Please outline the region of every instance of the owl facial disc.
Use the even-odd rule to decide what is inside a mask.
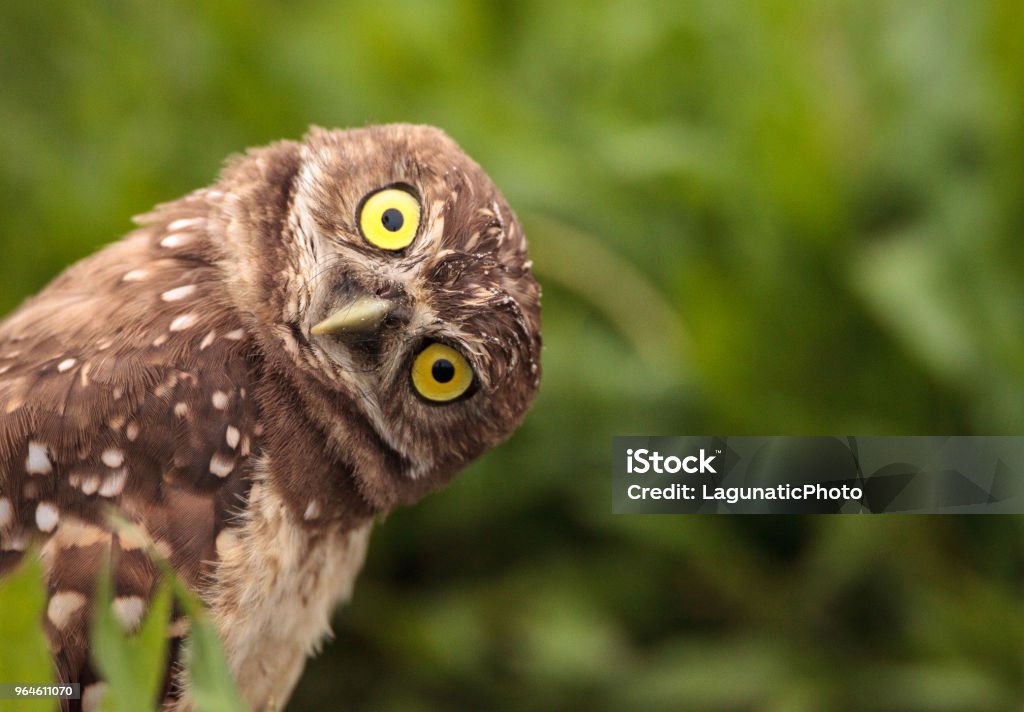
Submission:
[[[372,331],[395,309],[396,305],[395,301],[382,299],[374,296],[360,296],[337,310],[321,322],[312,327],[311,332],[314,335],[357,333]]]

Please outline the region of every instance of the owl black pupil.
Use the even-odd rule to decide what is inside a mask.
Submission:
[[[455,376],[455,367],[449,360],[442,358],[435,361],[432,366],[431,371],[432,377],[439,383],[449,383]]]
[[[395,232],[401,229],[404,223],[404,217],[399,209],[391,208],[383,212],[382,219],[381,219],[384,228],[389,231]]]

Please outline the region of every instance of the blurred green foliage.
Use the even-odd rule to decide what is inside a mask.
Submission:
[[[188,652],[181,660],[191,697],[199,712],[246,712],[227,664],[215,627],[200,602],[149,544],[148,553],[165,574],[137,628],[126,630],[115,613],[111,562],[106,562],[98,577],[90,627],[92,662],[104,682],[100,712],[140,712],[155,711],[161,699],[166,677],[169,649],[167,634],[173,603],[189,625]],[[0,582],[0,683],[42,685],[53,684],[55,676],[41,621],[47,598],[41,562],[37,551],[32,551],[15,571]],[[0,710],[6,712],[51,709],[56,706],[52,699],[30,698],[0,698]],[[133,526],[115,516],[112,521],[120,528]],[[135,533],[139,540],[146,541],[144,533]],[[82,702],[86,701],[85,689],[80,689]]]
[[[31,558],[16,571],[5,577],[0,584],[0,679],[1,683],[48,685],[55,681],[49,651],[41,622],[46,604],[42,581],[42,564],[37,558]],[[0,700],[0,710],[11,712],[46,710],[52,707],[52,703],[39,699],[24,698],[20,699]]]
[[[144,712],[157,709],[165,682],[169,650],[167,636],[172,600],[187,618],[189,633],[188,651],[183,660],[191,698],[200,712],[246,712],[230,673],[215,627],[199,601],[174,574],[166,562],[158,558],[151,548],[150,553],[163,569],[166,576],[155,593],[137,631],[126,632],[113,611],[113,584],[109,566],[100,574],[90,632],[93,659],[106,686],[102,699],[103,712]]]
[[[291,709],[428,710],[437,709],[1018,710],[1024,695],[1023,537],[1018,517],[611,517],[608,458],[612,434],[1011,434],[1024,423],[1024,285],[1024,6],[1014,0],[641,1],[481,3],[440,2],[75,2],[40,0],[0,6],[0,307],[11,308],[68,264],[128,230],[127,217],[211,181],[226,154],[320,126],[410,121],[441,125],[488,170],[522,218],[545,293],[545,376],[541,396],[522,429],[444,492],[392,517],[378,531],[353,603],[337,617],[337,636],[301,681]]]

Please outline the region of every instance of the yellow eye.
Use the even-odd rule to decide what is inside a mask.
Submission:
[[[408,246],[413,240],[417,232],[420,218],[420,207],[416,198],[407,191],[396,188],[385,188],[371,195],[363,202],[359,216],[359,225],[364,238],[371,244],[383,250],[400,250]]]
[[[467,360],[453,349],[440,343],[433,343],[418,354],[413,363],[411,376],[415,390],[426,399],[437,402],[451,401],[466,392],[473,380],[473,372]]]

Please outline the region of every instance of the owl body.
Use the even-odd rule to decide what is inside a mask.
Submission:
[[[0,324],[0,574],[16,565],[33,540],[40,541],[49,597],[45,624],[61,680],[83,683],[82,709],[92,707],[104,689],[88,653],[88,625],[97,570],[109,552],[116,560],[114,614],[130,629],[143,615],[160,575],[144,547],[153,546],[210,608],[240,690],[254,710],[284,705],[309,655],[329,631],[330,614],[352,591],[374,519],[443,486],[464,465],[510,434],[522,419],[539,384],[539,294],[516,218],[484,172],[436,128],[393,125],[350,131],[312,130],[303,142],[281,142],[231,160],[217,183],[139,217],[140,229],[67,270]],[[189,635],[183,618],[167,626],[171,657],[163,703],[166,709],[190,709],[187,681],[179,668]],[[111,522],[111,509],[135,525],[126,529]]]

